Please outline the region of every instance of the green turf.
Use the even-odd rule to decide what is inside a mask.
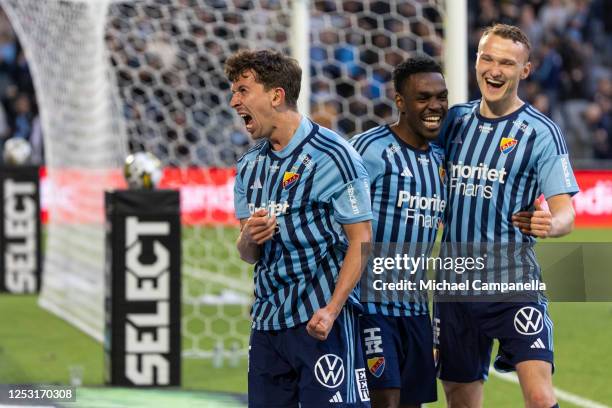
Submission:
[[[35,296],[2,295],[0,299],[0,333],[0,383],[55,383],[68,384],[70,376],[69,371],[71,366],[83,366],[83,383],[89,385],[102,384],[104,362],[101,344],[64,321],[38,307]]]
[[[34,296],[15,296],[1,295],[0,300],[0,319],[4,324],[0,326],[0,383],[69,383],[69,366],[83,366],[83,384],[90,386],[103,386],[103,351],[101,345],[68,324],[38,307]],[[550,309],[555,325],[555,347],[557,371],[554,377],[555,386],[583,397],[612,406],[612,375],[609,371],[612,361],[609,344],[612,333],[612,303],[551,303]],[[243,291],[249,292],[247,281],[251,278],[246,268],[241,266],[232,246],[237,233],[235,229],[209,230],[197,230],[186,229],[184,233],[189,258],[200,268],[229,276],[244,285]],[[209,390],[240,393],[246,393],[246,360],[241,358],[233,368],[225,360],[223,368],[215,368],[211,360],[183,359],[183,388],[193,390]],[[219,318],[212,321],[205,316],[222,315],[233,319],[232,330],[245,342],[248,330],[247,307],[231,305],[221,307],[200,306],[196,314],[205,317],[191,323],[195,332],[207,324],[221,331],[230,329]],[[522,406],[520,389],[515,385],[492,376],[485,387],[485,406],[504,407]],[[612,242],[612,230],[592,229],[575,231],[564,241],[575,242]],[[193,305],[183,305],[184,316],[194,315]],[[201,344],[208,348],[215,344],[213,338],[204,338]],[[186,281],[195,287],[198,280],[188,276]],[[87,398],[95,399],[95,390],[86,391]],[[193,340],[184,338],[184,347],[191,345]],[[224,259],[225,269],[219,266],[219,259]],[[197,261],[204,255],[208,257],[208,261]],[[444,407],[443,402],[438,402],[434,407]],[[563,407],[573,406],[564,402]]]

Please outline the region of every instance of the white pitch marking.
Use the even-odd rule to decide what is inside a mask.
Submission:
[[[609,406],[584,398],[566,391],[564,391],[558,388],[554,387],[554,393],[558,399],[575,405],[584,408],[610,408]],[[503,380],[514,383],[519,384],[519,379],[515,373],[498,373],[491,365],[489,372],[493,375]]]

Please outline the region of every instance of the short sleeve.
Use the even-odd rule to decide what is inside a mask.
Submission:
[[[541,144],[542,148],[542,154],[538,157],[537,170],[537,177],[541,192],[544,194],[545,198],[561,194],[568,194],[573,195],[580,191],[572,169],[567,151],[559,149],[552,139]]]
[[[455,121],[457,109],[451,108],[448,112],[442,123],[436,142],[440,146],[444,149],[448,148],[447,147],[447,140],[449,136],[449,133],[452,127],[451,125]]]
[[[250,213],[247,203],[247,199],[244,188],[242,180],[238,171],[235,179],[234,188],[234,207],[236,216],[239,220],[249,218],[251,214]]]
[[[363,177],[347,183],[338,187],[336,191],[332,196],[331,200],[333,204],[334,212],[336,221],[342,224],[348,224],[371,220],[372,216],[369,189],[369,181],[368,177]]]
[[[372,219],[370,192],[370,184],[369,177],[362,160],[357,153],[353,150],[353,154],[349,157],[350,163],[346,161],[330,161],[322,173],[320,185],[322,188],[319,196],[322,201],[331,202],[334,210],[334,219],[341,224],[348,224],[355,223]]]
[[[377,158],[373,155],[366,151],[362,156],[364,166],[367,172],[371,186],[375,184],[377,179],[384,173],[385,169],[384,161],[379,157]]]

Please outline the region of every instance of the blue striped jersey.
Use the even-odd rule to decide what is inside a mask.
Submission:
[[[567,147],[559,127],[544,115],[527,103],[510,115],[495,119],[484,118],[479,112],[479,100],[466,104],[458,105],[452,108],[446,118],[440,136],[446,155],[447,172],[449,179],[449,203],[443,240],[450,242],[514,242],[535,241],[533,237],[521,233],[512,223],[511,216],[518,211],[532,209],[532,204],[541,193],[547,198],[562,193],[575,194],[579,190],[569,161]]]
[[[400,253],[413,257],[429,257],[435,241],[438,229],[443,217],[446,204],[443,149],[432,143],[427,150],[419,150],[411,146],[398,137],[389,126],[385,125],[376,127],[351,139],[351,143],[362,157],[370,178],[370,193],[372,201],[373,223],[373,242],[377,245],[381,243],[399,244],[392,249],[388,249],[384,256],[394,256]],[[365,313],[392,316],[406,316],[428,314],[428,302],[392,296],[385,296],[376,302],[371,302],[369,295],[365,300],[362,294]],[[424,276],[423,267],[414,272],[412,279],[418,283]],[[365,272],[370,279],[374,274],[373,265],[370,261]],[[392,274],[402,278],[402,272]]]
[[[323,128],[303,117],[296,132],[281,151],[273,151],[267,139],[253,147],[238,161],[234,193],[236,218],[245,219],[259,209],[267,209],[269,214],[276,214],[278,227],[274,237],[263,244],[261,254],[254,271],[255,299],[252,310],[253,328],[260,330],[276,330],[293,327],[310,319],[315,311],[327,304],[331,298],[348,243],[341,225],[372,220],[368,176],[360,157],[346,140],[330,130]],[[356,291],[349,296],[348,302],[361,309]]]
[[[542,194],[547,198],[564,193],[572,195],[579,191],[569,160],[567,147],[560,129],[555,123],[527,103],[509,115],[495,119],[485,118],[479,112],[480,99],[464,104],[457,105],[450,109],[440,134],[440,142],[445,151],[448,182],[448,204],[442,242],[465,243],[513,243],[505,248],[521,256],[514,257],[511,253],[506,260],[509,264],[496,269],[496,280],[514,282],[539,275],[539,268],[533,251],[534,237],[524,234],[513,225],[511,217],[515,212],[533,209],[534,200]],[[521,270],[531,272],[521,274]]]

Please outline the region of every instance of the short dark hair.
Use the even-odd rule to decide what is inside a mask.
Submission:
[[[229,57],[225,64],[225,73],[227,77],[231,82],[235,82],[246,71],[250,70],[254,72],[255,80],[263,85],[266,90],[277,87],[285,89],[285,99],[288,106],[296,108],[300,90],[302,70],[296,60],[279,52],[271,50],[261,50],[257,51],[245,50],[241,50]]]
[[[481,39],[489,35],[493,34],[505,39],[509,39],[517,43],[523,44],[527,50],[529,56],[531,49],[531,45],[529,40],[527,36],[519,27],[511,25],[498,23],[485,28],[483,33]]]
[[[405,60],[396,66],[393,71],[393,81],[396,92],[400,93],[405,83],[411,75],[421,73],[438,73],[443,74],[441,65],[432,58],[423,54],[419,54]]]

